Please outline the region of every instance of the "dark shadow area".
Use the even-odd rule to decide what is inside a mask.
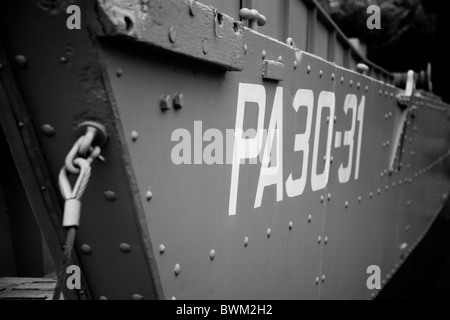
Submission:
[[[404,264],[377,297],[378,300],[450,300],[450,205],[448,202],[436,220],[427,234],[422,241],[408,258]]]
[[[434,87],[433,92],[445,101],[450,103],[450,91],[446,88],[450,71],[450,41],[448,35],[450,28],[450,21],[447,17],[450,13],[450,1],[436,0],[317,0],[342,30],[350,38],[360,38],[367,46],[367,58],[390,72],[406,72],[411,69],[417,72],[427,69],[427,64],[432,63],[432,79]],[[380,9],[380,29],[368,29],[367,20],[371,15],[366,12],[370,5],[377,5]]]

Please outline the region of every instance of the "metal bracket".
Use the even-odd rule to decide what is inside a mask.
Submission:
[[[284,76],[285,66],[283,63],[275,61],[269,60],[264,60],[263,70],[263,74],[262,75],[264,79],[267,79],[279,81],[284,80]]]

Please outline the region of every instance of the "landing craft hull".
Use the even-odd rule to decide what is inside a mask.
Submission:
[[[2,20],[9,28],[2,28],[1,91],[2,125],[17,148],[12,147],[19,170],[34,172],[33,183],[27,184],[27,191],[57,262],[63,234],[59,225],[61,207],[56,186],[58,174],[67,153],[77,138],[76,126],[87,120],[100,122],[108,129],[109,141],[102,152],[107,162],[94,164],[91,181],[83,200],[81,225],[76,242],[76,261],[83,269],[83,294],[77,293],[78,298],[149,299],[367,299],[377,292],[367,287],[368,266],[379,266],[383,285],[388,281],[422,238],[445,202],[449,188],[449,108],[438,100],[415,93],[409,104],[399,103],[397,97],[406,95],[405,90],[349,70],[233,23],[226,15],[224,25],[235,30],[224,41],[216,37],[209,19],[206,39],[190,35],[186,23],[176,31],[163,28],[165,21],[174,19],[162,10],[160,28],[153,32],[121,30],[115,19],[121,15],[107,6],[113,1],[83,3],[86,27],[76,31],[65,29],[67,15],[63,13],[52,15],[30,1],[2,4]],[[272,146],[265,138],[260,146],[251,136],[258,158],[262,158],[266,147],[276,154],[277,170],[264,172],[260,159],[235,161],[243,142],[240,135],[227,139],[226,130],[251,129],[276,129]],[[182,95],[181,103],[164,112],[162,98]],[[179,130],[190,137],[190,144],[180,153],[176,152],[188,139],[174,138]],[[211,9],[195,4],[208,18],[214,13]],[[178,15],[184,20],[189,13],[187,8]],[[207,159],[215,157],[218,161],[210,165]],[[19,54],[26,58],[26,64],[20,63]],[[192,43],[192,48],[182,49],[186,43]],[[47,133],[50,125],[55,134]]]

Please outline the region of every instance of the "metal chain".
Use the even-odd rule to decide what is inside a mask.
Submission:
[[[93,148],[91,145],[94,137],[94,132],[88,128],[86,134],[78,139],[66,157],[64,166],[60,172],[58,181],[61,193],[65,201],[63,221],[63,226],[67,231],[62,264],[57,276],[57,284],[54,291],[53,300],[60,300],[62,290],[66,281],[67,275],[66,270],[71,263],[76,231],[79,225],[81,210],[81,199],[88,185],[91,174],[91,165],[94,160],[100,156],[100,147]],[[68,177],[70,173],[74,174],[78,174],[77,180],[73,188],[72,188]],[[86,155],[87,151],[91,151],[89,155],[86,159],[79,157]]]

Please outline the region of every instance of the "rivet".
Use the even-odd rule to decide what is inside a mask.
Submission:
[[[109,201],[113,201],[116,200],[116,193],[112,191],[105,191],[104,194],[105,198]]]
[[[271,230],[269,227],[267,230],[267,237],[270,238],[271,236]]]
[[[189,11],[191,16],[195,16],[195,14],[192,4],[197,0],[189,0]]]
[[[379,188],[377,191],[378,196],[379,195],[381,194],[381,190]]]
[[[309,64],[307,67],[307,73],[309,74],[311,71],[311,67]]]
[[[172,105],[172,97],[171,99],[170,95],[165,95],[165,94],[161,96],[160,101],[160,107],[161,111],[167,111],[171,109]]]
[[[320,235],[318,238],[318,244],[321,244],[322,239]]]
[[[382,95],[382,90],[380,89],[379,91],[379,95]]]
[[[244,45],[244,54],[246,54],[248,49],[247,45],[245,43]]]
[[[345,208],[347,209],[349,207],[349,203],[347,200],[345,203]]]
[[[325,202],[324,201],[324,195],[321,195],[320,198],[321,203]]]
[[[278,62],[280,62],[280,64],[283,60],[282,56],[279,56],[278,58]]]
[[[250,238],[246,237],[244,239],[244,246],[247,247],[249,243],[249,239]]]
[[[210,260],[213,261],[215,259],[216,253],[214,249],[213,248],[210,252]]]
[[[292,230],[293,226],[293,222],[291,220],[289,223],[289,230]]]
[[[392,186],[395,190],[396,185],[395,181],[394,183],[393,181]]]
[[[350,87],[352,87],[354,82],[352,81],[354,80],[350,80]]]
[[[88,244],[84,244],[81,246],[81,250],[84,254],[88,254],[92,253],[92,249]]]
[[[367,85],[365,88],[365,92],[368,92],[369,91],[369,87]]]
[[[116,76],[120,78],[122,76],[123,72],[124,71],[120,68],[117,68],[116,71]]]
[[[44,186],[42,186],[40,187],[41,191],[46,191],[46,187]]]
[[[202,43],[202,47],[204,55],[205,54],[207,54],[209,50],[209,44],[207,39],[204,39]]]
[[[174,268],[174,272],[177,277],[180,273],[181,269],[181,268],[179,263],[177,263]]]
[[[312,219],[312,215],[310,213],[308,216],[308,223],[311,223]]]
[[[129,244],[125,243],[120,243],[119,245],[119,249],[123,252],[127,253],[131,251],[131,246]]]
[[[266,52],[264,49],[261,54],[262,55],[262,59],[265,59],[266,57]]]
[[[369,197],[371,200],[373,198],[373,194],[374,193],[370,192]]]
[[[184,104],[184,95],[181,93],[175,93],[173,101],[174,109],[179,110],[183,108]]]
[[[323,70],[320,70],[319,73],[319,77],[322,77],[323,75]]]
[[[328,193],[327,200],[330,201],[331,199],[331,195],[332,194]]]
[[[296,69],[298,65],[297,61],[294,61],[294,69]]]
[[[153,196],[151,191],[149,189],[146,193],[146,200],[149,201],[151,200]]]
[[[328,242],[328,237],[325,237],[324,242],[326,246]]]
[[[389,191],[389,186],[386,185],[385,188],[386,192]]]
[[[18,55],[16,56],[15,57],[15,61],[17,65],[23,68],[24,68],[28,65],[26,57],[22,55]]]
[[[359,90],[361,86],[361,85],[358,81],[357,86],[358,91]]]
[[[334,81],[335,79],[335,75],[333,72],[331,75],[331,80]]]
[[[320,280],[319,277],[316,277],[315,280],[315,284],[318,285]]]
[[[324,274],[323,276],[322,274],[322,283],[324,283],[326,279]]]
[[[24,123],[23,122],[19,122],[18,124],[19,128],[23,128],[24,127]]]
[[[143,300],[144,297],[142,295],[138,294],[133,294],[132,297],[133,300]]]
[[[330,118],[328,115],[326,119],[327,125],[329,123],[330,119]],[[326,159],[326,157],[324,157],[324,162]]]
[[[335,114],[334,118],[334,122],[335,124],[337,120],[337,116]]]
[[[174,43],[176,40],[177,35],[176,28],[173,26],[172,25],[169,29],[169,38],[172,43]]]
[[[60,58],[60,63],[62,64],[66,64],[67,62],[67,58],[63,56],[61,57]]]
[[[340,82],[341,80],[341,84],[343,84],[345,80],[344,77],[341,77]]]
[[[48,124],[45,124],[41,126],[41,129],[44,134],[45,135],[49,137],[51,137],[55,135],[55,130],[52,126]]]
[[[132,131],[131,136],[132,141],[135,142],[138,138],[138,133],[136,131]]]
[[[99,296],[98,300],[107,300],[109,299],[105,296]]]
[[[159,247],[159,250],[160,254],[164,254],[166,249],[166,248],[162,243]]]
[[[362,197],[360,195],[358,198],[358,202],[361,202],[362,201]]]

